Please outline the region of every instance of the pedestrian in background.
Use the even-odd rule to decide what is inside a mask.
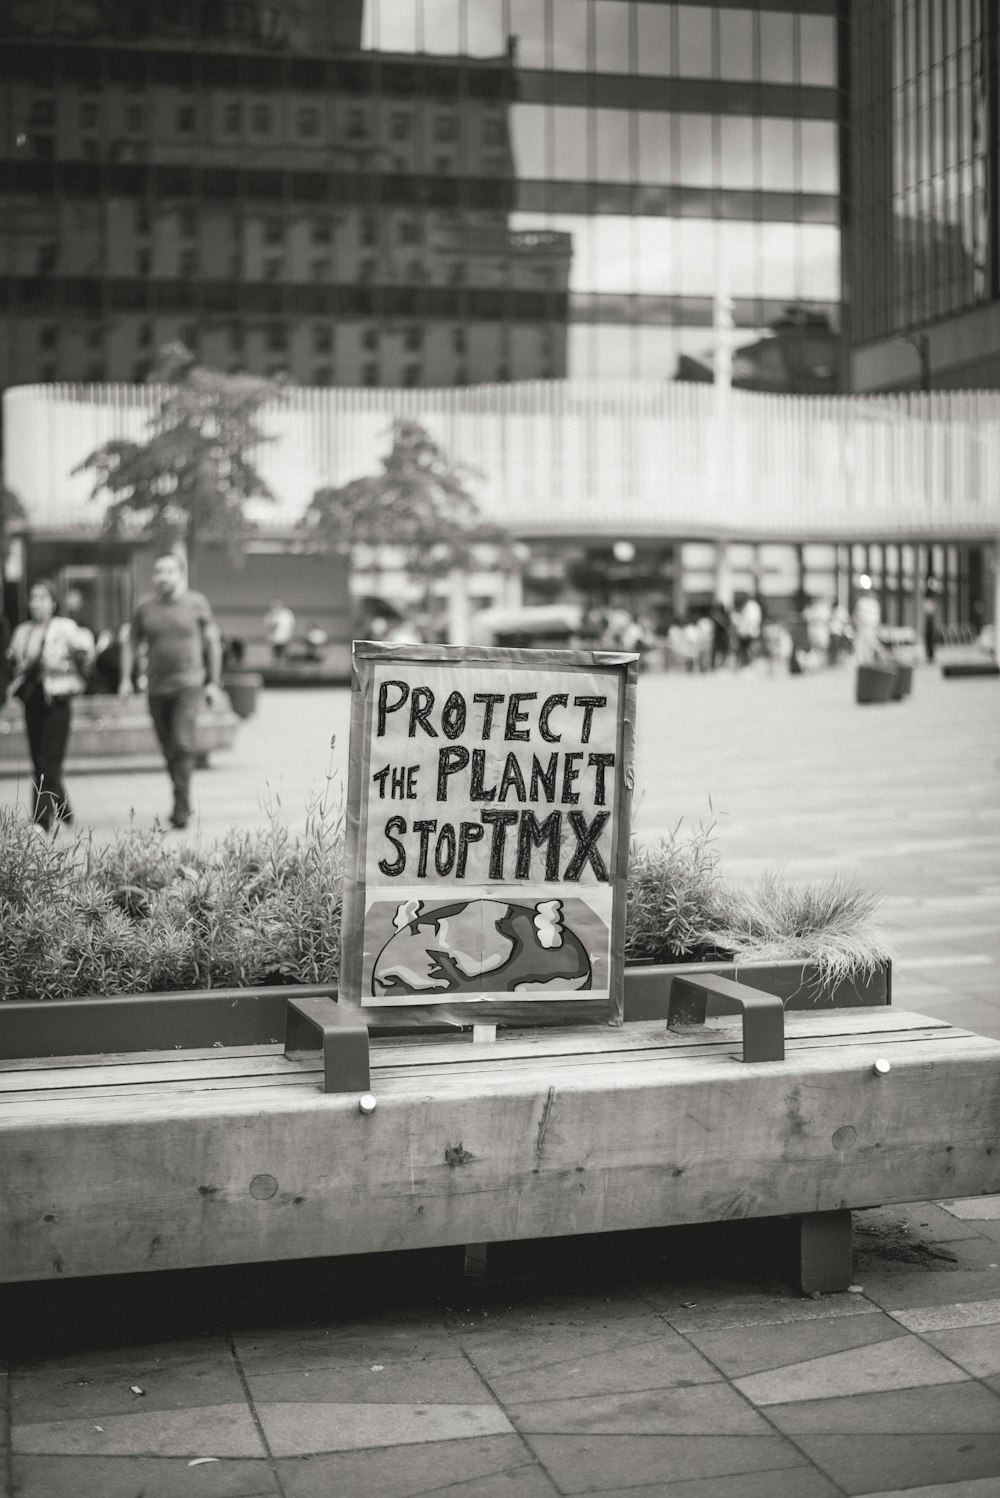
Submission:
[[[859,581],[859,592],[854,606],[853,615],[856,660],[859,665],[868,665],[878,660],[882,654],[878,631],[881,624],[881,607],[872,590],[872,581],[868,575],[862,575]]]
[[[928,579],[923,603],[923,612],[922,629],[926,660],[930,663],[934,662],[936,647],[938,640],[938,604],[937,599],[938,585],[934,579]]]
[[[754,596],[745,598],[742,604],[735,612],[733,622],[737,638],[738,656],[738,664],[741,668],[748,665],[759,647],[763,623],[763,611],[760,603]]]
[[[271,603],[265,618],[273,661],[280,663],[284,660],[288,646],[293,639],[296,627],[296,615],[281,599],[274,599]]]
[[[128,697],[133,689],[132,675],[135,651],[145,649],[148,704],[153,725],[170,776],[174,799],[169,823],[178,830],[187,826],[191,813],[190,789],[197,749],[197,721],[199,708],[206,699],[211,707],[223,705],[224,695],[221,685],[222,640],[207,599],[200,593],[188,589],[185,568],[176,553],[167,550],[156,557],[152,572],[153,594],[140,601],[123,644],[119,696]]]
[[[63,769],[71,730],[73,697],[83,692],[94,657],[94,641],[91,632],[60,612],[57,586],[47,579],[34,582],[29,593],[29,619],[16,627],[8,650],[14,674],[10,692],[23,703],[26,733],[32,762],[33,822],[45,832],[58,830],[60,824],[74,821],[63,777]]]

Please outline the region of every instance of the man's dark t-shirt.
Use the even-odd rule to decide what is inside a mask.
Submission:
[[[131,627],[134,644],[146,643],[148,650],[147,673],[147,691],[149,696],[168,696],[205,684],[204,630],[214,622],[210,605],[201,593],[187,590],[175,600],[164,602],[154,596],[142,600],[136,610]]]

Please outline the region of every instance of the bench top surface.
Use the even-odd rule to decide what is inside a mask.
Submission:
[[[607,1085],[641,1085],[690,1079],[692,1063],[706,1081],[730,1070],[741,1049],[740,1020],[724,1020],[668,1032],[662,1021],[632,1023],[621,1028],[577,1027],[502,1032],[495,1044],[476,1043],[467,1035],[371,1039],[372,1090],[381,1096],[432,1092],[435,1096],[478,1088],[488,1092],[502,1086],[545,1086],[557,1075],[564,1086],[576,1077],[593,1079],[595,1066],[608,1067]],[[319,1051],[287,1057],[280,1043],[265,1045],[0,1061],[0,1128],[56,1112],[126,1109],[159,1102],[182,1106],[233,1105],[313,1099],[322,1070]],[[1000,1044],[924,1015],[882,1008],[786,1013],[786,1061],[758,1063],[753,1070],[794,1067],[801,1072],[826,1072],[863,1065],[883,1055],[892,1065],[973,1056],[1000,1064]]]

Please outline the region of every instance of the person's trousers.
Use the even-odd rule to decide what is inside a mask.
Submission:
[[[71,810],[63,779],[63,768],[71,727],[71,700],[67,697],[47,701],[41,691],[35,690],[24,705],[26,730],[33,769],[33,820],[47,830],[57,821],[71,817]]]
[[[174,797],[173,818],[178,819],[189,817],[191,812],[190,795],[190,784],[196,756],[196,733],[198,712],[205,689],[198,687],[186,689],[168,696],[150,696],[148,700],[153,725],[172,783]]]

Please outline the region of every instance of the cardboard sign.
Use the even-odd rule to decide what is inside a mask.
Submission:
[[[355,643],[340,998],[385,1020],[565,1022],[586,1018],[622,1022],[625,899],[637,657],[599,652]]]

